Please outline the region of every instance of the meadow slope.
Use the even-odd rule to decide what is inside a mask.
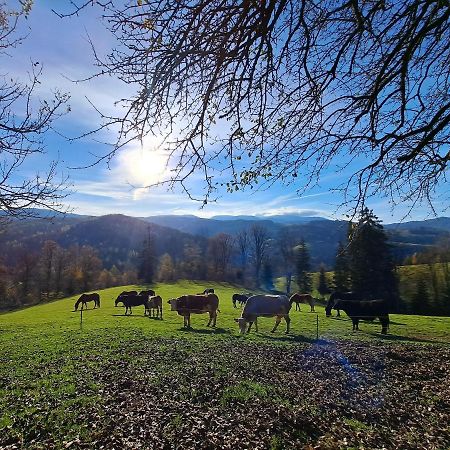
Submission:
[[[101,290],[101,309],[84,311],[82,328],[79,312],[73,313],[74,297],[0,315],[0,448],[313,448],[358,448],[361,444],[368,448],[446,448],[450,446],[450,318],[392,315],[389,336],[381,336],[379,323],[361,323],[361,332],[353,333],[347,317],[326,319],[322,308],[317,306],[320,340],[316,339],[317,316],[305,305],[300,312],[292,311],[292,334],[284,335],[284,322],[275,334],[269,333],[274,319],[261,319],[260,332],[240,337],[233,319],[240,314],[231,305],[231,294],[242,290],[230,284],[213,284],[220,299],[220,313],[215,331],[206,327],[207,315],[195,315],[192,320],[193,330],[183,330],[181,317],[170,311],[166,301],[163,321],[143,317],[143,307],[134,308],[132,317],[125,317],[123,307],[114,308],[114,299],[124,287]],[[186,293],[200,292],[212,283],[180,282],[153,287],[165,300]]]

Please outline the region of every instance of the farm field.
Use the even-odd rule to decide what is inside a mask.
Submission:
[[[233,309],[231,295],[243,289],[223,283],[180,282],[153,287],[164,300],[164,321],[143,317],[143,306],[134,308],[132,317],[125,317],[123,307],[114,308],[114,300],[120,292],[133,286],[101,290],[101,309],[84,311],[82,329],[79,314],[72,311],[77,296],[0,315],[0,448],[243,448],[279,449],[298,448],[450,448],[450,318],[391,315],[390,335],[382,336],[380,323],[361,323],[359,332],[351,332],[351,323],[344,314],[342,318],[325,318],[323,307],[316,306],[319,328],[318,340],[316,314],[308,312],[309,306],[303,304],[301,313],[291,309],[291,334],[285,335],[284,321],[275,334],[269,333],[275,319],[259,319],[260,332],[240,337],[234,318],[239,316],[239,309]],[[215,331],[206,327],[207,315],[192,315],[192,330],[182,330],[183,319],[170,309],[166,299],[188,293],[200,292],[207,287],[214,287],[220,299],[220,310]]]

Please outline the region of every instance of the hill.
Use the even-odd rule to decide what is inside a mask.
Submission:
[[[333,268],[338,241],[346,241],[347,222],[311,217],[283,215],[269,218],[265,217],[241,216],[234,219],[229,216],[207,219],[191,215],[178,216],[174,215],[152,216],[140,218],[112,214],[98,217],[76,215],[56,216],[51,219],[30,219],[15,221],[7,228],[0,231],[0,244],[4,261],[8,264],[13,263],[20,253],[29,252],[38,252],[45,240],[54,240],[63,246],[76,245],[89,245],[97,249],[108,269],[113,265],[120,267],[128,261],[132,261],[145,237],[150,223],[155,236],[158,256],[167,251],[174,258],[182,255],[184,245],[197,244],[204,250],[207,245],[207,239],[219,233],[226,233],[234,236],[244,230],[248,230],[254,225],[264,226],[276,247],[276,241],[282,229],[288,229],[299,239],[303,238],[309,246],[313,271],[317,270],[322,263],[329,268]],[[384,225],[396,260],[400,264],[405,257],[426,250],[443,239],[450,239],[450,218],[439,218],[421,222],[412,222]]]
[[[38,252],[45,240],[52,240],[66,248],[72,245],[89,245],[97,250],[106,268],[114,266],[121,267],[128,262],[135,262],[139,251],[150,229],[154,239],[157,256],[168,252],[174,257],[181,256],[185,245],[198,245],[204,249],[206,245],[206,239],[186,234],[174,229],[146,222],[142,220],[118,214],[98,217],[76,217],[56,218],[50,222],[44,219],[32,219],[18,222],[3,232],[0,236],[0,244],[2,248],[4,261],[9,264],[14,264],[16,258],[23,252]]]

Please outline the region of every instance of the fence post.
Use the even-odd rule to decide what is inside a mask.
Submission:
[[[316,338],[318,341],[319,337],[319,323],[318,314],[316,314]]]

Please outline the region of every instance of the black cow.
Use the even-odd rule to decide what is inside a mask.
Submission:
[[[127,315],[129,310],[132,315],[132,307],[137,306],[144,305],[144,316],[148,310],[148,296],[134,295],[119,295],[115,302],[115,306],[122,302],[126,309],[124,314]]]
[[[203,293],[205,295],[210,294],[214,294],[215,292],[213,288],[208,288],[204,290]]]
[[[246,303],[248,298],[252,296],[254,294],[248,293],[244,294],[240,294],[236,293],[237,294],[233,294],[232,299],[233,307],[236,308],[236,303],[240,303],[241,306],[245,304]]]
[[[359,320],[373,320],[378,317],[382,326],[381,334],[387,334],[389,326],[389,310],[387,301],[382,299],[370,300],[343,300],[339,299],[335,301],[333,308],[336,309],[341,309],[351,318],[353,325],[353,331],[359,330],[358,323],[359,325]]]
[[[332,315],[331,312],[335,304],[336,300],[360,300],[360,298],[356,294],[352,292],[347,292],[336,291],[332,292],[325,308],[326,316],[329,317]],[[340,317],[340,309],[337,309],[337,316]]]

